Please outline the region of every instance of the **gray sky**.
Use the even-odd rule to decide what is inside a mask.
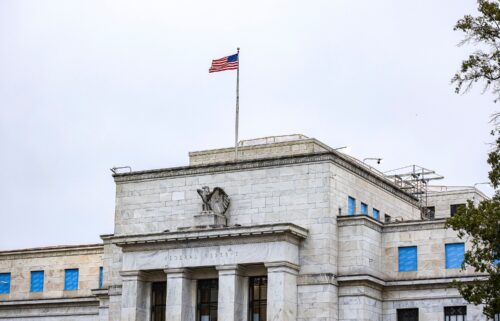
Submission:
[[[99,235],[113,232],[114,186],[109,167],[128,164],[137,170],[186,165],[188,151],[232,146],[234,131],[235,71],[207,74],[211,60],[234,53],[237,46],[241,47],[241,104],[240,137],[244,139],[273,135],[300,133],[316,138],[333,147],[350,145],[355,157],[382,157],[385,161],[377,168],[385,170],[415,163],[433,169],[447,177],[441,184],[468,185],[487,180],[486,154],[491,140],[489,118],[495,108],[491,94],[482,95],[479,87],[466,95],[455,95],[449,80],[472,47],[456,47],[462,36],[452,30],[455,21],[466,13],[476,13],[476,2],[459,0],[383,1],[262,1],[102,1],[40,1],[0,0],[0,249],[99,242]]]

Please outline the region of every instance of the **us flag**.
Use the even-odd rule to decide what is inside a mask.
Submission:
[[[238,69],[239,63],[238,54],[234,54],[229,56],[214,60],[212,60],[212,64],[209,70],[209,73],[216,72],[218,72],[228,70],[234,70]]]

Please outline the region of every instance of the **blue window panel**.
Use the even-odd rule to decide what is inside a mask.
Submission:
[[[43,292],[44,286],[44,271],[32,271],[31,274],[31,282],[30,291],[33,292]]]
[[[78,276],[79,272],[78,269],[66,269],[65,272],[65,279],[64,290],[77,290],[78,288]]]
[[[460,268],[462,265],[464,258],[464,254],[465,250],[464,243],[455,243],[453,244],[445,244],[445,259],[446,269],[456,268]]]
[[[99,288],[102,288],[103,286],[103,267],[100,267],[99,270]]]
[[[379,210],[378,210],[374,208],[373,209],[373,218],[377,220],[379,220]]]
[[[409,247],[399,247],[398,250],[398,257],[399,271],[401,272],[412,271],[417,271],[418,269],[418,265],[417,248],[416,246],[413,246]]]
[[[0,294],[9,294],[10,292],[10,288],[11,274],[9,273],[0,273]]]
[[[354,215],[355,213],[355,208],[356,200],[352,197],[349,196],[348,199],[348,215]]]
[[[368,207],[367,204],[366,204],[362,202],[361,203],[361,214],[367,215],[368,211]]]

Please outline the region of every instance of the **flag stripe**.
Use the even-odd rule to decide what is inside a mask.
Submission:
[[[222,71],[229,70],[233,70],[238,69],[239,65],[239,59],[238,54],[233,55],[213,60],[212,59],[212,64],[209,70],[209,73]]]

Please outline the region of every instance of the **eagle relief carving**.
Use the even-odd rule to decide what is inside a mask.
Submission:
[[[219,187],[215,187],[212,192],[208,186],[204,186],[200,189],[196,189],[201,198],[203,202],[202,208],[203,212],[212,212],[218,215],[224,215],[230,205],[230,201],[229,196],[225,193],[223,189]]]

